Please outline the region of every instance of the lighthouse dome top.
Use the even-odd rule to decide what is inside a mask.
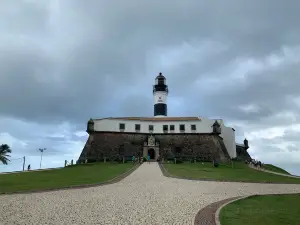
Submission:
[[[158,76],[157,75],[156,79],[166,79],[165,76],[163,76],[161,72],[160,72]]]

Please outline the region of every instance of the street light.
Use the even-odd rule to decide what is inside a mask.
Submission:
[[[46,150],[46,148],[40,148],[39,150],[41,153],[40,168],[41,169],[42,158],[44,150]]]

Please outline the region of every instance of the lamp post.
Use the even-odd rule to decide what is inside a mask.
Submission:
[[[40,148],[39,150],[41,153],[40,168],[41,170],[42,158],[44,150],[46,150],[46,148]]]

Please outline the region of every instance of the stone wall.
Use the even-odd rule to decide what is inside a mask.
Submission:
[[[160,143],[160,154],[162,158],[166,158],[170,155],[174,155],[176,158],[180,158],[187,159],[197,158],[203,161],[210,161],[214,160],[223,161],[227,161],[222,151],[216,135],[206,134],[174,134],[176,135],[168,134],[164,135],[155,135],[155,137]]]
[[[110,159],[114,159],[120,156],[130,157],[133,155],[138,156],[142,156],[142,150],[144,143],[147,139],[147,135],[139,134],[115,133],[99,133],[95,132],[90,134],[85,146],[79,158],[79,161],[84,161],[86,158],[90,160],[103,160],[105,156]]]
[[[160,157],[166,159],[170,157],[174,157],[186,159],[197,158],[203,161],[208,161],[217,160],[223,162],[228,161],[228,152],[226,155],[226,148],[224,154],[224,148],[222,151],[222,140],[219,136],[211,134],[155,134],[154,136],[157,142],[159,142],[159,149]],[[121,156],[132,157],[132,155],[139,156],[143,156],[143,151],[144,143],[148,141],[148,134],[114,133],[103,133],[95,132],[91,133],[81,154],[78,161],[83,162],[86,158],[89,160],[102,160],[106,157],[111,159],[115,159]]]
[[[251,157],[245,148],[246,147],[236,146],[237,158],[237,160],[243,161],[247,160],[251,160]]]

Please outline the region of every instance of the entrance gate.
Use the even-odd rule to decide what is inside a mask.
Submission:
[[[148,149],[148,155],[149,155],[151,160],[155,159],[155,150],[153,148],[149,148],[151,149]]]

